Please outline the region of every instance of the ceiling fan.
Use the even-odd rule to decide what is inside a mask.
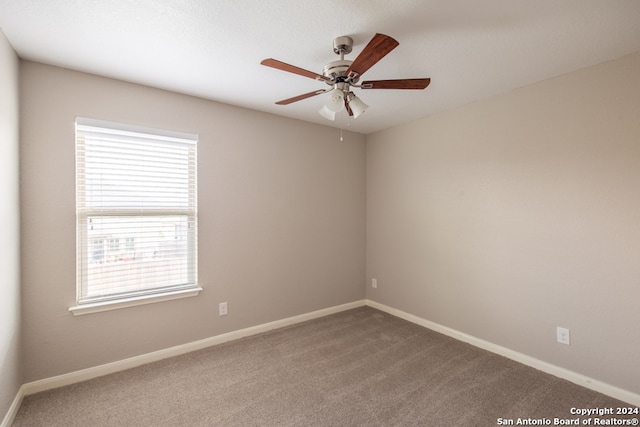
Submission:
[[[347,111],[348,115],[357,118],[369,107],[357,97],[351,89],[353,87],[364,89],[424,89],[430,84],[430,78],[401,79],[391,80],[376,80],[364,81],[358,85],[360,77],[369,69],[400,44],[391,37],[383,34],[377,33],[354,60],[345,60],[344,55],[352,52],[353,42],[351,37],[345,36],[337,37],[334,41],[333,52],[340,56],[339,60],[333,61],[324,66],[323,74],[319,74],[270,58],[261,61],[262,65],[321,81],[327,84],[330,88],[320,89],[276,102],[277,105],[286,105],[318,95],[325,93],[329,94],[327,101],[319,111],[322,116],[330,120],[335,120],[335,114],[343,109]]]

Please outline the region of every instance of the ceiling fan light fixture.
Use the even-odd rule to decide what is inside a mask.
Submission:
[[[344,94],[343,90],[337,88],[331,91],[330,91],[325,104],[325,107],[329,110],[335,113],[341,111],[344,107]]]
[[[335,120],[335,116],[336,114],[335,112],[328,109],[326,105],[322,105],[324,106],[319,110],[320,115],[324,117],[325,119],[333,121]]]
[[[369,108],[370,107],[361,100],[361,99],[354,95],[353,96],[348,98],[348,103],[350,108],[353,113],[354,118],[357,118]]]

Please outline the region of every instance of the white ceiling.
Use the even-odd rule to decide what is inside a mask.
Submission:
[[[640,0],[625,0],[255,0],[0,0],[0,27],[21,58],[61,66],[285,116],[348,129],[366,134],[628,54],[640,51]],[[317,114],[324,96],[317,96],[285,106],[274,105],[275,101],[327,87],[324,83],[259,65],[262,59],[270,57],[322,74],[323,65],[338,58],[333,52],[333,38],[347,34],[354,39],[354,51],[345,59],[354,59],[376,32],[392,36],[401,44],[367,72],[362,80],[432,77],[431,85],[423,91],[383,90],[354,90],[370,108],[360,118],[347,120],[345,112],[332,123]]]

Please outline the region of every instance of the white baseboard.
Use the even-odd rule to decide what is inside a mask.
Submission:
[[[555,365],[495,344],[419,317],[370,300],[366,300],[366,305],[424,327],[443,334],[458,340],[497,354],[552,375],[620,400],[636,406],[640,406],[640,395],[611,385]]]
[[[0,422],[0,427],[10,427],[13,423],[14,419],[17,414],[23,399],[25,395],[24,390],[24,384],[18,391],[1,424]]]
[[[640,395],[584,376],[574,372],[475,337],[371,300],[357,301],[275,321],[223,334],[197,341],[110,363],[24,384],[19,390],[0,427],[9,427],[13,422],[24,396],[88,380],[201,349],[295,324],[366,305],[379,310],[483,349],[503,356],[526,365],[636,406],[640,406]]]
[[[239,330],[149,353],[65,374],[36,381],[24,384],[21,389],[23,396],[84,381],[172,357],[180,355],[230,341],[318,318],[365,305],[365,299],[354,302],[327,308]]]
[[[24,396],[88,380],[183,354],[231,341],[322,317],[355,308],[365,306],[365,299],[354,302],[331,307],[235,331],[145,354],[61,375],[23,384],[20,388],[0,427],[10,427],[13,422],[22,402]]]

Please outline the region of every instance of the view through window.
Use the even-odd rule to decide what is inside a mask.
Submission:
[[[77,300],[78,305],[168,293],[197,288],[197,208],[196,157],[197,135],[144,129],[80,118],[76,122],[76,183],[78,283]]]

